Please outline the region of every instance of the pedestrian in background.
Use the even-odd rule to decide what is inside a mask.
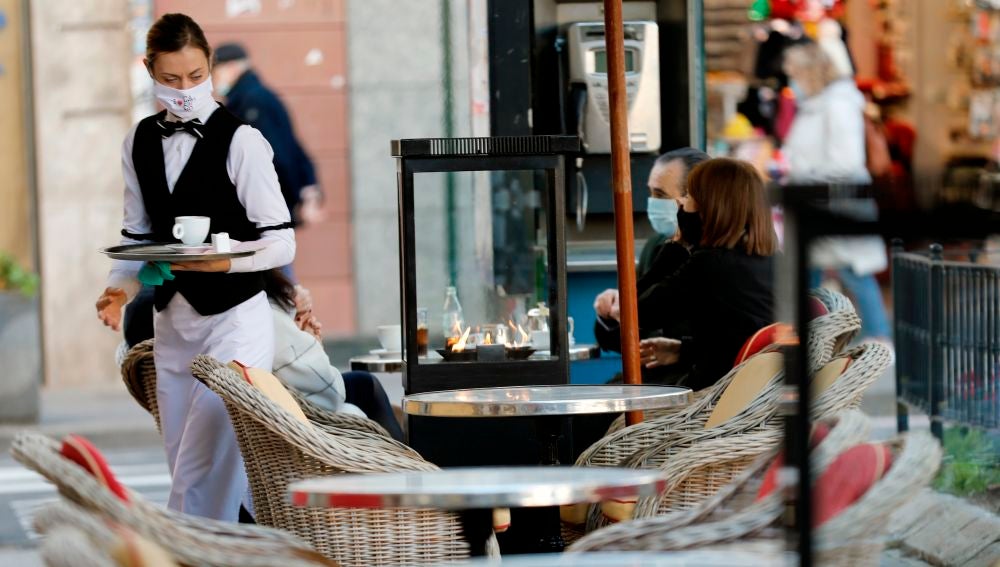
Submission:
[[[788,180],[792,185],[829,184],[863,186],[870,185],[872,178],[867,167],[864,111],[866,102],[851,77],[835,64],[825,48],[817,44],[807,44],[790,48],[786,53],[784,67],[796,96],[798,110],[782,149],[789,165]],[[824,272],[835,275],[853,297],[863,324],[863,335],[888,342],[890,335],[888,319],[875,274],[887,269],[888,261],[884,243],[880,237],[859,237],[823,238],[814,243],[811,259],[813,267],[811,287],[819,286]],[[877,216],[877,206],[872,198],[850,203],[854,212],[874,220]]]
[[[217,47],[215,53],[215,64],[212,72],[216,95],[224,98],[227,109],[239,118],[259,131],[269,143],[274,153],[274,163],[282,193],[294,224],[298,226],[322,220],[319,209],[322,197],[318,184],[313,164],[297,138],[287,109],[275,93],[263,83],[253,68],[247,50],[239,43],[224,43]],[[283,271],[294,282],[290,267]]]

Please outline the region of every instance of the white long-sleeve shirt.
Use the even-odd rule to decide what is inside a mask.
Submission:
[[[273,151],[261,133],[247,124],[236,129],[231,142],[226,165],[230,180],[236,188],[238,199],[245,209],[249,221],[259,228],[279,225],[290,222],[289,210],[282,196],[273,163]],[[264,231],[257,241],[236,244],[236,249],[243,247],[259,250],[252,256],[232,259],[230,273],[261,271],[290,264],[295,256],[294,231],[290,228]],[[122,145],[122,167],[125,183],[123,229],[131,234],[147,234],[152,232],[152,224],[147,213],[132,158],[132,151],[137,124],[131,130]],[[166,181],[171,193],[194,148],[197,138],[186,131],[180,131],[162,140]],[[106,286],[124,289],[130,301],[141,287],[137,277],[142,261],[114,261]],[[220,106],[212,105],[197,117],[204,123]],[[121,244],[134,244],[140,242],[123,236]],[[167,121],[180,120],[168,112]]]

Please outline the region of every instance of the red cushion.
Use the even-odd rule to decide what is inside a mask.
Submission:
[[[815,319],[821,316],[829,314],[829,310],[825,304],[815,296],[809,296],[808,298],[810,317],[811,319]]]
[[[234,365],[242,371],[240,373],[243,378],[248,384],[253,385],[253,382],[250,375],[249,371],[249,367],[240,362],[236,360],[231,361],[231,365]]]
[[[778,455],[765,472],[764,478],[756,496],[756,500],[761,500],[773,492],[777,487],[777,476],[779,471],[783,465],[783,453],[779,453]],[[813,424],[812,431],[810,438],[810,449],[817,447],[829,434],[832,430],[831,424],[824,422],[818,422]]]
[[[841,512],[860,498],[880,479],[891,466],[892,454],[888,446],[880,443],[869,443],[852,447],[840,454],[820,476],[813,488],[814,502],[813,527],[818,527]]]
[[[103,455],[84,437],[72,434],[64,437],[60,451],[61,455],[82,467],[124,502],[129,502],[129,497],[126,489],[115,477]]]
[[[773,323],[759,330],[748,338],[738,353],[734,361],[733,367],[740,365],[752,356],[760,352],[769,346],[787,339],[790,335],[791,327],[783,323]]]

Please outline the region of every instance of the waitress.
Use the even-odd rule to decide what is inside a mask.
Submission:
[[[168,506],[181,512],[235,522],[248,485],[244,467],[231,422],[221,399],[193,377],[189,368],[194,355],[206,354],[222,361],[238,360],[251,367],[271,368],[275,342],[272,315],[264,290],[262,271],[292,263],[296,242],[272,161],[273,151],[259,132],[231,115],[212,98],[211,51],[201,28],[189,16],[174,13],[161,16],[148,32],[145,63],[154,82],[153,93],[166,110],[139,121],[123,142],[122,159],[125,188],[122,244],[173,241],[171,230],[176,216],[194,215],[211,217],[211,233],[226,232],[236,241],[251,243],[257,254],[246,258],[172,263],[175,279],[154,288],[155,365],[157,373],[157,396],[172,483]],[[138,293],[141,262],[117,261],[110,274],[108,286],[97,302],[98,317],[104,324],[118,331],[123,306]]]

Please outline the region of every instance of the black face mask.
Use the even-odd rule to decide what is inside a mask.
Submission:
[[[682,240],[692,246],[696,247],[700,246],[702,235],[702,220],[697,212],[691,213],[680,209],[677,214],[678,226],[681,233]]]

